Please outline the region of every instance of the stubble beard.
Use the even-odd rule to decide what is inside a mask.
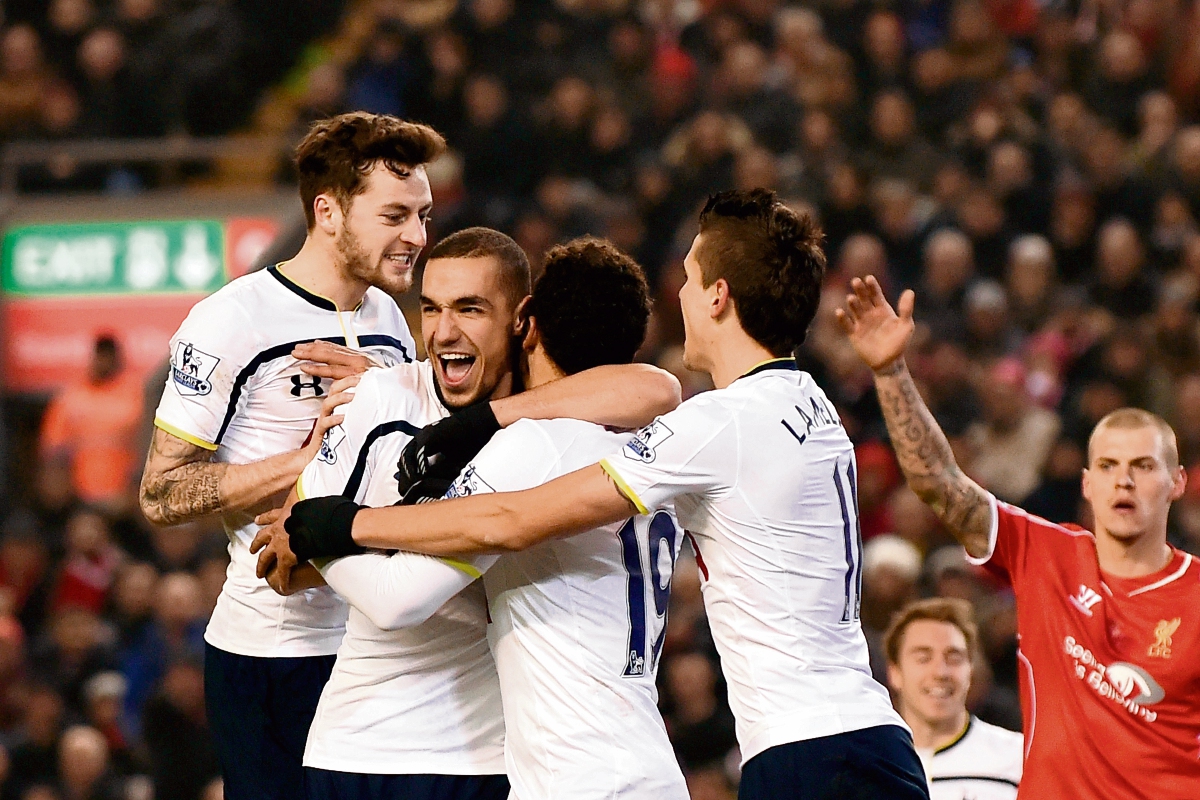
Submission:
[[[411,288],[413,280],[413,272],[411,268],[404,274],[394,279],[386,275],[382,262],[372,265],[369,254],[344,222],[336,243],[336,250],[343,273],[354,279],[362,281],[391,295],[402,295]]]

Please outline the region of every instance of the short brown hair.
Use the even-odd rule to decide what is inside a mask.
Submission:
[[[1161,437],[1164,460],[1168,468],[1173,470],[1179,466],[1179,459],[1177,439],[1174,430],[1163,418],[1146,410],[1130,407],[1124,407],[1111,412],[1099,421],[1089,436],[1087,458],[1090,466],[1092,457],[1093,441],[1098,431],[1105,428],[1132,429],[1150,427],[1158,429]]]
[[[969,657],[973,659],[976,652],[978,640],[978,631],[970,603],[962,599],[950,598],[931,598],[910,603],[895,614],[884,636],[885,651],[889,663],[898,665],[905,631],[910,624],[917,621],[928,620],[947,623],[955,626],[962,632],[965,639]]]
[[[701,239],[696,254],[705,288],[722,278],[727,282],[742,329],[775,356],[789,356],[803,341],[817,310],[827,260],[821,246],[824,234],[811,218],[797,213],[779,201],[774,192],[762,188],[748,191],[725,191],[710,198],[699,217]]]
[[[609,241],[592,237],[582,237],[553,248],[548,252],[544,270],[533,290],[527,313],[537,321],[543,348],[552,361],[568,375],[601,365],[630,363],[643,343],[651,309],[650,293],[642,268],[630,257]]]
[[[319,194],[331,193],[344,210],[353,198],[364,190],[364,177],[380,162],[397,177],[407,177],[414,168],[429,163],[444,152],[446,145],[444,138],[430,126],[401,120],[390,115],[350,112],[315,122],[295,150],[295,162],[299,177],[299,187],[309,231],[315,226],[314,200]]]
[[[514,309],[530,293],[531,281],[531,270],[527,255],[517,242],[505,234],[487,227],[471,227],[453,233],[441,240],[429,251],[428,260],[443,258],[495,258],[500,268],[500,282]]]

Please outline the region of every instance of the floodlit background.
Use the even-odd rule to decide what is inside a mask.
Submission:
[[[921,326],[909,363],[966,470],[1000,497],[1055,520],[1088,523],[1077,486],[1087,432],[1104,413],[1126,404],[1152,409],[1176,425],[1182,458],[1200,488],[1200,232],[1200,4],[1189,0],[823,0],[361,0],[6,0],[0,30],[0,350],[4,404],[0,434],[0,800],[211,800],[221,795],[203,711],[201,637],[228,562],[219,525],[156,530],[141,518],[132,499],[165,370],[167,339],[194,302],[232,278],[295,253],[304,228],[287,153],[314,119],[357,108],[429,122],[447,136],[453,151],[432,167],[434,236],[479,223],[512,233],[536,264],[550,245],[584,233],[607,236],[642,262],[659,298],[643,358],[678,373],[688,395],[707,389],[705,378],[683,371],[677,294],[698,208],[713,190],[767,186],[824,224],[830,266],[825,303],[799,360],[828,391],[857,445],[860,511],[866,547],[862,614],[878,678],[884,675],[879,639],[892,611],[917,595],[952,595],[973,601],[984,637],[970,706],[983,719],[1018,729],[1013,598],[970,569],[927,509],[901,483],[867,373],[831,321],[850,276],[876,274],[891,297],[915,287]],[[668,634],[659,674],[663,712],[695,799],[728,800],[736,785],[738,755],[693,561],[683,558],[676,574]],[[1190,491],[1173,512],[1172,543],[1200,553],[1200,491]]]

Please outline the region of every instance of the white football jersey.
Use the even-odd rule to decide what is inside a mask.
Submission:
[[[952,742],[934,751],[917,749],[929,780],[931,800],[1015,800],[1022,773],[1023,751],[1023,735],[989,724],[971,716],[963,733]]]
[[[358,600],[389,591],[387,585],[377,581],[372,569],[390,561],[407,569],[404,579],[420,592],[421,570],[446,567],[446,561],[408,552],[395,555],[369,554],[340,559],[321,567],[328,582],[350,602],[349,618],[333,672],[322,693],[308,737],[303,765],[341,772],[373,774],[502,774],[504,770],[504,727],[499,685],[487,638],[487,601],[476,569],[466,564],[465,588],[441,605],[440,599],[422,623],[389,631],[379,626]],[[421,362],[368,371],[359,383],[353,400],[343,407],[345,422],[329,431],[319,454],[302,473],[297,485],[301,497],[341,495],[367,506],[386,507],[400,500],[396,475],[399,456],[417,430],[449,414],[437,396],[431,364]]]
[[[646,427],[618,453],[600,462],[620,488],[644,513],[673,505],[696,550],[707,614],[728,687],[743,762],[773,746],[887,724],[907,727],[892,707],[886,690],[870,676],[867,645],[859,619],[862,550],[858,526],[854,450],[832,404],[807,373],[799,371],[793,359],[767,361],[726,388],[697,395]]]
[[[290,354],[295,345],[320,339],[364,350],[386,365],[413,361],[416,346],[396,303],[383,291],[371,287],[355,311],[339,312],[335,304],[298,286],[273,267],[237,279],[195,305],[170,342],[171,370],[156,416],[156,425],[169,433],[215,453],[214,461],[241,465],[301,448],[311,433],[330,382],[305,375]],[[347,614],[345,604],[327,587],[283,598],[255,575],[256,558],[248,548],[258,530],[251,513],[233,513],[224,516],[231,560],[226,580],[204,638],[215,647],[234,654],[264,657],[293,657],[334,654],[341,639]]]
[[[524,800],[643,798],[686,800],[688,792],[657,707],[655,676],[663,642],[672,573],[682,536],[669,509],[502,556],[484,575],[492,618],[489,636],[500,678],[506,729],[506,762],[513,798]],[[631,438],[588,422],[561,419],[542,421],[523,420],[496,434],[450,489],[447,497],[530,488],[593,463]]]

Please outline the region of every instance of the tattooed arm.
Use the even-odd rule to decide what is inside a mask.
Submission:
[[[857,353],[873,371],[876,388],[894,449],[909,486],[938,516],[972,557],[982,557],[988,553],[991,522],[991,501],[987,492],[962,472],[956,463],[948,441],[920,396],[902,355],[915,327],[912,318],[915,296],[907,290],[898,302],[899,314],[888,303],[875,279],[869,276],[865,282],[856,278],[851,282],[852,294],[848,295],[845,309],[838,309],[836,314]]]
[[[325,432],[343,421],[343,416],[332,412],[352,397],[348,390],[359,381],[352,376],[334,384],[324,402],[308,443],[304,448],[245,464],[231,464],[212,461],[213,452],[184,440],[158,427],[154,431],[140,487],[140,504],[144,515],[153,524],[165,526],[176,525],[214,514],[250,510],[266,510],[263,506],[268,500],[280,500],[293,485],[301,472],[318,451]]]

